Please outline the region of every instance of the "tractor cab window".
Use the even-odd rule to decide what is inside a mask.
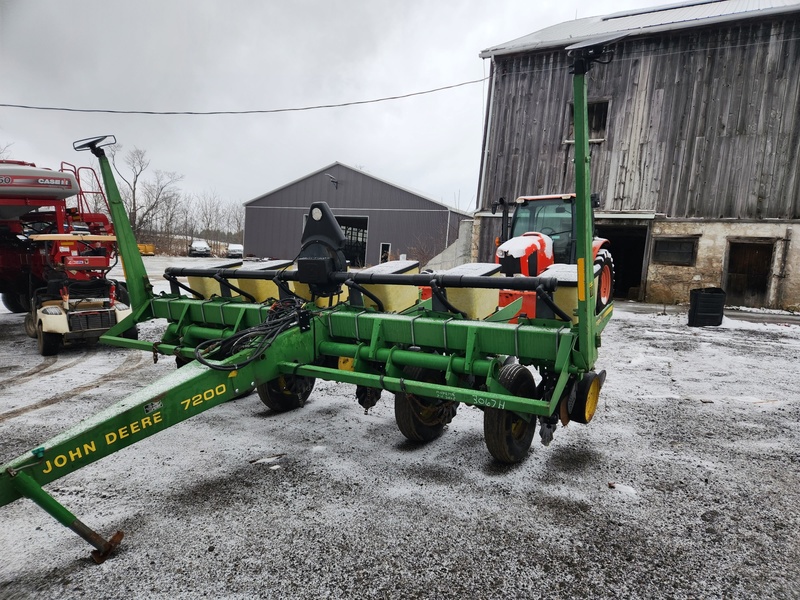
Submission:
[[[511,236],[514,237],[522,235],[527,232],[537,232],[549,236],[553,242],[554,261],[558,263],[569,263],[573,240],[573,203],[560,200],[543,200],[523,203],[517,206],[513,219]]]

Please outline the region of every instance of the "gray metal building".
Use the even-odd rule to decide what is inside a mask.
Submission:
[[[316,201],[324,201],[330,206],[345,234],[348,246],[345,253],[352,266],[369,266],[405,255],[424,264],[456,240],[460,221],[472,218],[469,214],[459,211],[349,166],[337,162],[245,203],[245,255],[291,259],[299,252],[301,235],[310,204]]]
[[[475,221],[479,260],[488,260],[500,225],[487,211],[497,197],[557,193],[574,190],[571,80],[566,46],[591,38],[625,36],[613,44],[614,58],[609,64],[595,64],[588,76],[592,189],[601,195],[602,207],[597,213],[598,233],[611,240],[617,271],[617,290],[621,295],[654,302],[686,302],[692,288],[715,286],[726,289],[729,304],[778,307],[800,306],[800,247],[792,235],[800,220],[800,176],[796,167],[800,150],[800,3],[796,0],[709,0],[688,2],[569,21],[483,51],[480,56],[491,60],[491,81],[479,195],[480,208]]]

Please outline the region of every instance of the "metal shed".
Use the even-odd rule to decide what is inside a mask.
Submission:
[[[602,208],[596,213],[599,233],[611,239],[618,273],[618,292],[623,296],[656,302],[686,302],[691,287],[718,286],[727,289],[732,304],[779,307],[800,306],[800,249],[792,240],[792,226],[800,222],[800,181],[795,164],[800,148],[800,3],[796,0],[709,0],[679,3],[569,21],[483,51],[480,56],[491,60],[491,82],[479,193],[480,208],[475,221],[479,260],[487,260],[499,227],[488,211],[493,199],[523,195],[559,193],[573,189],[572,109],[566,46],[591,38],[617,36],[612,63],[596,67],[588,74],[593,191],[600,193]]]
[[[373,176],[364,171],[336,162],[246,203],[244,254],[260,257],[293,258],[300,249],[299,243],[310,203],[324,200],[332,209],[348,240],[347,257],[353,267],[372,265],[405,255],[424,264],[456,240],[460,221],[473,218],[465,213]]]

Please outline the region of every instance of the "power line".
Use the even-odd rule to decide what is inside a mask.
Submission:
[[[57,112],[89,113],[139,115],[178,115],[195,116],[228,115],[269,114],[292,112],[299,112],[370,104],[402,99],[435,93],[478,83],[484,83],[491,78],[485,75],[481,78],[422,91],[373,99],[330,104],[270,109],[202,111],[159,111],[100,109],[92,109],[0,103],[0,107]],[[774,41],[790,42],[797,41],[796,37],[781,38],[776,35],[771,35],[769,40],[732,45],[721,44],[714,46],[693,48],[689,50],[653,51],[646,48],[640,48],[615,59],[616,63],[637,60],[640,56],[662,57],[680,54],[701,55],[705,52],[723,49],[730,50],[747,47],[766,45]],[[495,75],[504,76],[564,70],[562,65],[518,69]],[[522,52],[529,60],[534,53]],[[552,52],[559,51],[553,47]]]
[[[133,115],[231,115],[266,114],[307,111],[369,104],[402,99],[434,93],[483,82],[489,78],[483,78],[417,92],[374,99],[346,102],[342,103],[272,109],[237,110],[223,111],[154,111],[103,109],[89,109],[0,103],[0,107],[33,110],[84,113],[122,114]]]

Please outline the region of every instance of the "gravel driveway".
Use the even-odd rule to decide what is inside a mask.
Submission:
[[[800,598],[800,443],[797,373],[800,362],[800,325],[741,322],[726,318],[721,327],[688,328],[685,315],[630,311],[623,302],[605,333],[598,366],[609,371],[598,412],[591,425],[561,428],[548,448],[537,442],[526,462],[510,468],[493,463],[483,443],[481,411],[464,406],[441,438],[422,447],[406,442],[395,426],[391,394],[365,415],[349,385],[318,381],[307,407],[291,413],[273,414],[254,394],[225,404],[53,483],[48,489],[83,521],[107,536],[120,528],[127,535],[115,556],[99,566],[89,560],[89,546],[26,499],[0,509],[0,598],[15,598],[545,598]],[[54,359],[42,359],[23,332],[21,316],[1,312],[0,323],[0,463],[9,460],[175,368],[167,359],[154,365],[148,354],[100,346],[66,351]],[[157,336],[155,323],[142,333]]]

